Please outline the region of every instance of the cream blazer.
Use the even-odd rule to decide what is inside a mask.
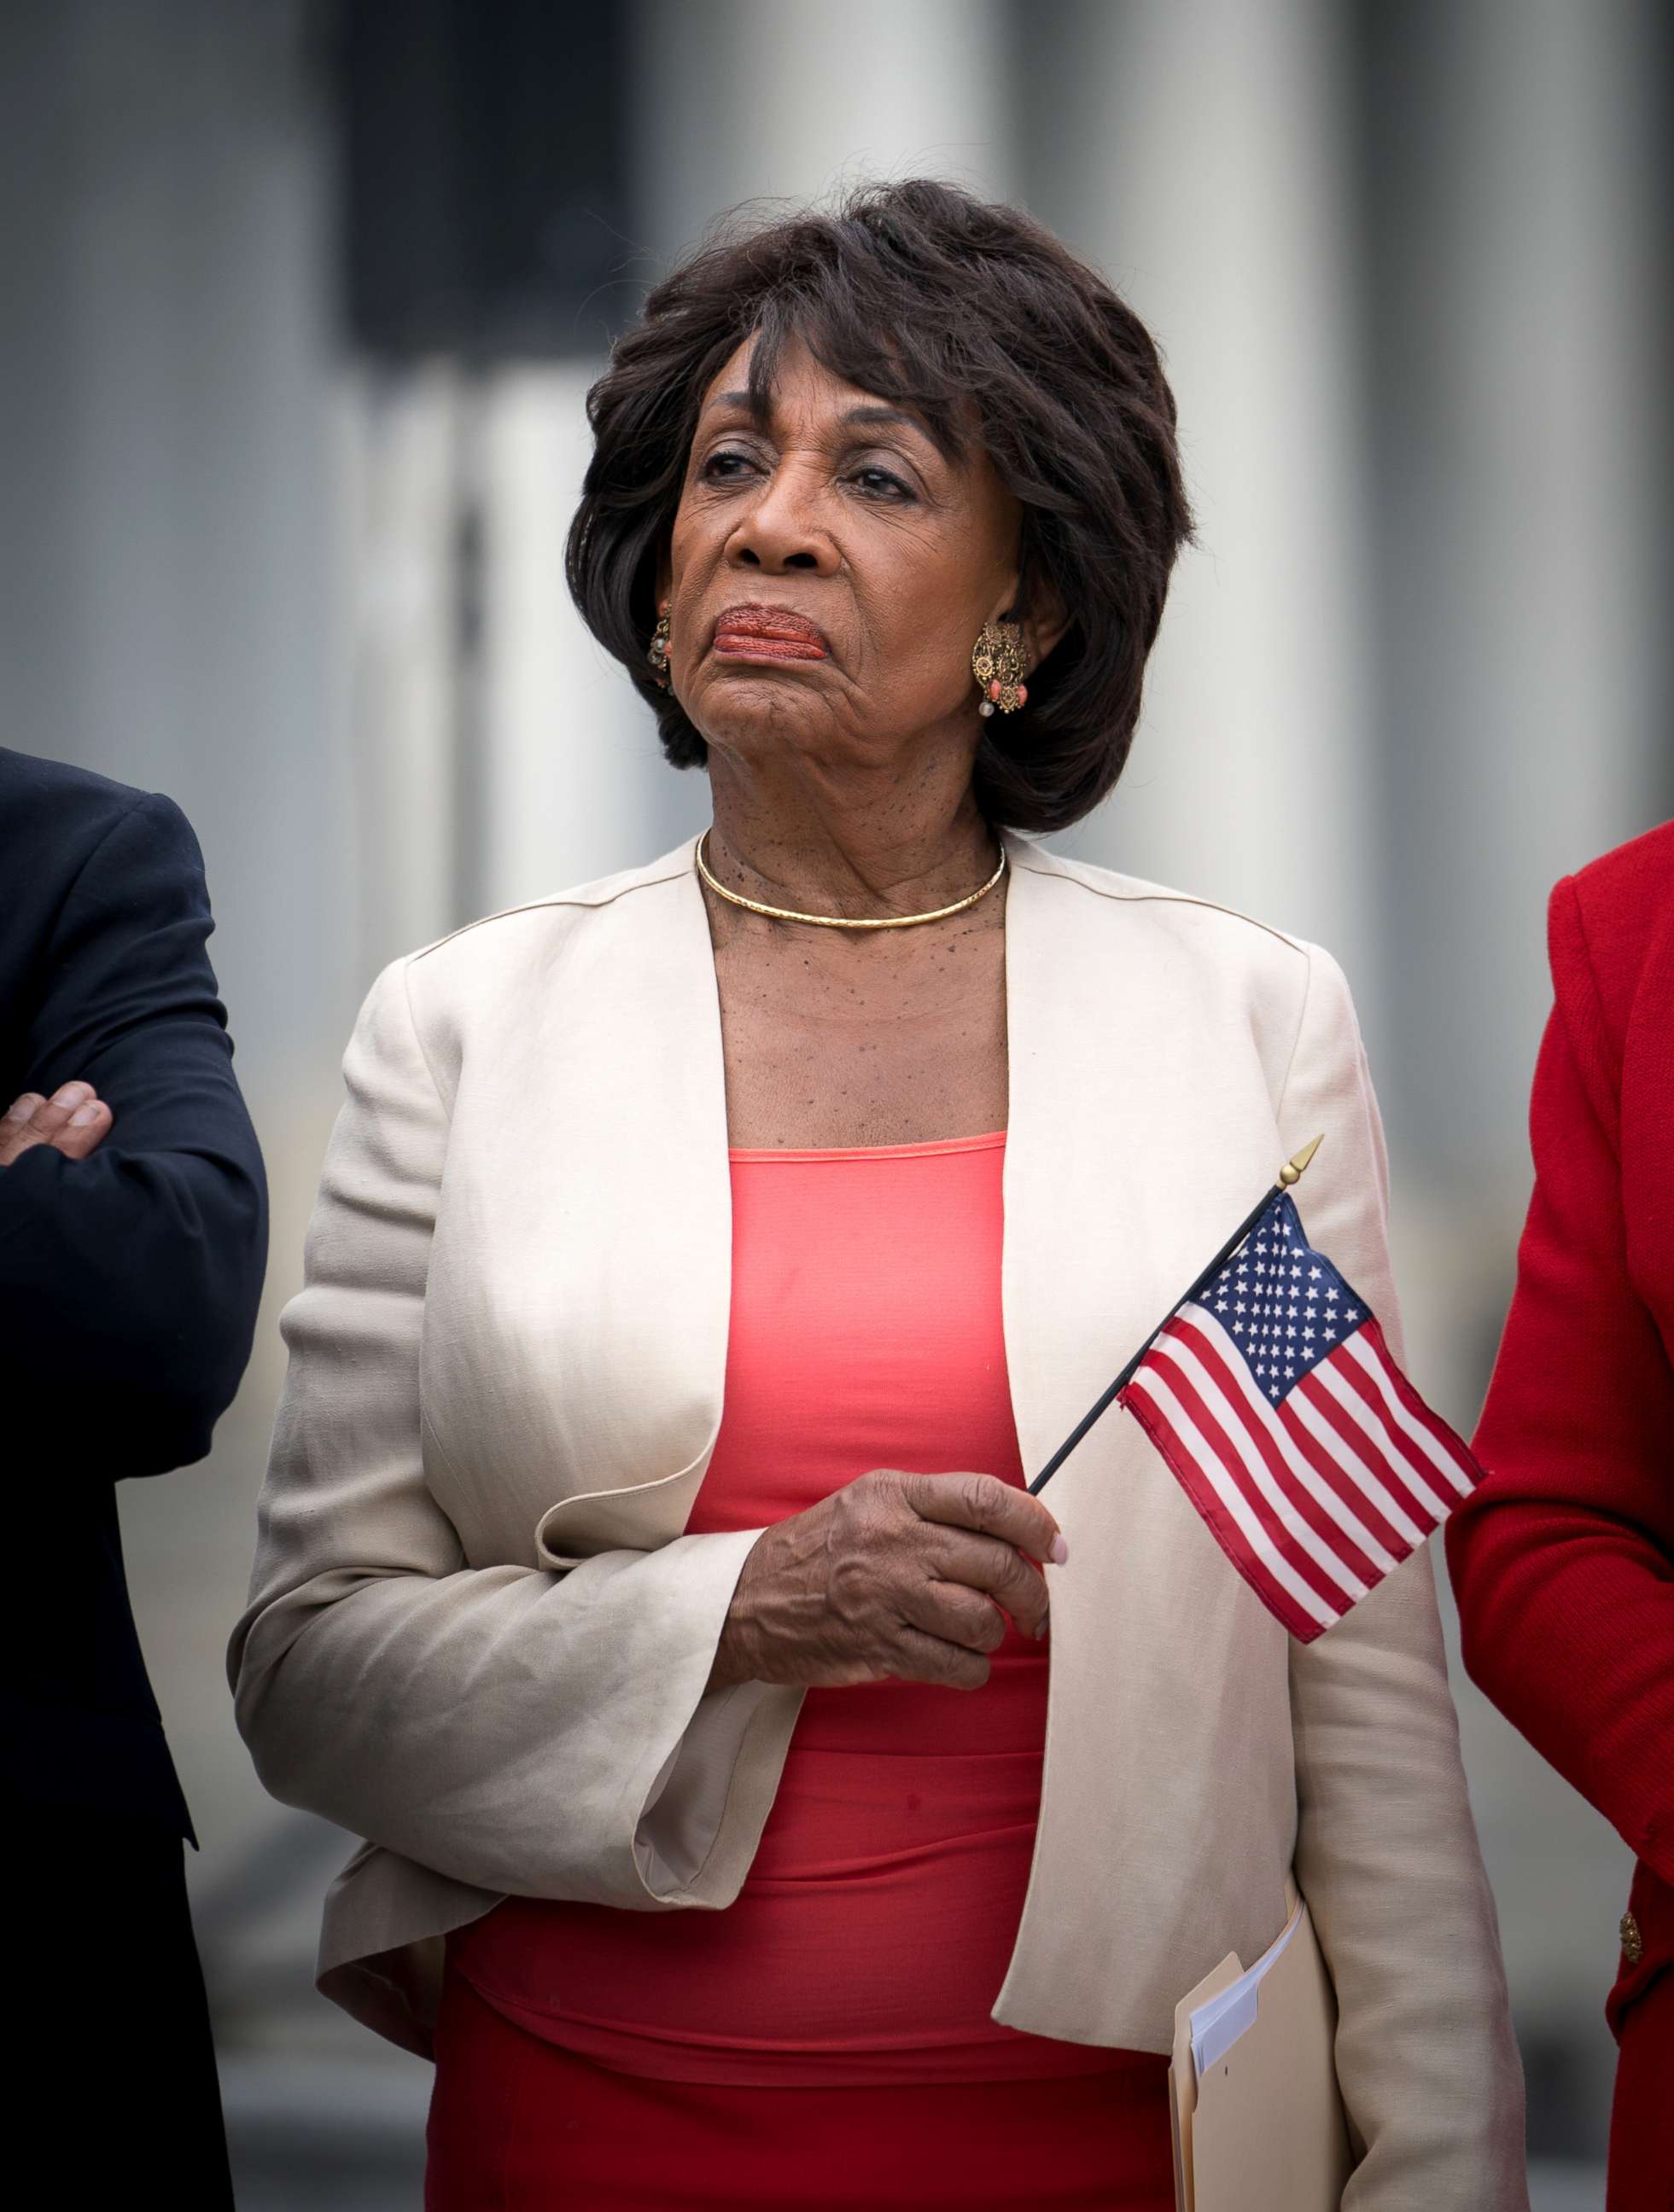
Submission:
[[[758,1533],[683,1534],[721,1418],[730,1271],[729,1176],[720,1007],[691,842],[649,865],[477,922],[384,969],[359,1013],[306,1250],[306,1285],[281,1317],[290,1358],[264,1493],[251,1598],[229,1653],[240,1725],[268,1789],[366,1838],[326,1900],[320,1986],[370,2026],[416,2051],[427,2049],[445,1934],[511,1893],[654,1911],[725,1909],[748,1872],[799,1712],[800,1691],[750,1683],[704,1693],[734,1580]],[[1165,2052],[1177,2000],[1231,1948],[1251,1960],[1278,1931],[1294,1864],[1340,1993],[1337,2068],[1363,2160],[1343,2203],[1356,2212],[1523,2208],[1521,2089],[1492,1905],[1465,1795],[1428,1557],[1418,1554],[1312,1648],[1295,1647],[1233,1570],[1136,1424],[1117,1410],[1094,1428],[1050,1488],[1071,1558],[1054,1570],[1044,1787],[1032,1877],[995,2017],[1026,2033]],[[1298,1196],[1310,1232],[1371,1301],[1398,1352],[1380,1129],[1348,988],[1327,954],[1215,906],[1055,855],[1008,835],[1009,1134],[1004,1168],[1003,1328],[1023,1466],[1036,1469],[1301,1143],[1327,1138]]]

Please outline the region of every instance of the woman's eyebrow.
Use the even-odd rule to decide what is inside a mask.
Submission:
[[[950,425],[941,428],[918,413],[876,403],[853,407],[842,418],[845,426],[860,427],[867,426],[905,428],[924,441],[949,465],[958,466],[964,456],[964,446]]]
[[[929,436],[924,423],[914,416],[881,404],[861,404],[846,410],[841,419],[845,426],[898,427],[909,428],[922,435]],[[758,410],[751,392],[741,389],[715,393],[704,405],[703,414],[720,410],[735,410],[758,418]]]
[[[928,435],[924,424],[916,417],[888,406],[874,404],[855,407],[847,411],[843,418],[844,424],[904,427],[915,430],[922,435]]]

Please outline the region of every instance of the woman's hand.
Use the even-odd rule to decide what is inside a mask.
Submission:
[[[880,1468],[764,1532],[746,1561],[718,1647],[709,1688],[744,1680],[815,1686],[847,1686],[891,1677],[975,1689],[988,1680],[989,1654],[1006,1634],[1005,1611],[1027,1637],[1044,1633],[1049,1602],[1044,1577],[1021,1554],[1060,1564],[1068,1554],[1052,1515],[1036,1498],[988,1474],[928,1475]]]
[[[98,1098],[91,1084],[76,1079],[60,1086],[49,1101],[38,1093],[25,1092],[14,1102],[0,1121],[0,1168],[11,1164],[24,1152],[38,1144],[49,1144],[71,1160],[87,1158],[109,1133],[113,1121],[110,1108]]]

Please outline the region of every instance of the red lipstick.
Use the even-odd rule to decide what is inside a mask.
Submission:
[[[829,645],[823,631],[807,617],[791,610],[750,603],[728,608],[717,617],[714,636],[714,652],[724,657],[756,659],[816,661],[828,657]]]

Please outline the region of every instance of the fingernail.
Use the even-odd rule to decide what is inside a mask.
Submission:
[[[100,1118],[101,1108],[96,1101],[83,1106],[71,1116],[68,1127],[74,1128],[89,1125]]]
[[[60,1086],[53,1095],[52,1102],[55,1106],[67,1106],[79,1102],[88,1087],[76,1080]]]
[[[1056,1535],[1048,1557],[1051,1563],[1060,1565],[1066,1563],[1069,1555],[1068,1543],[1062,1532]]]
[[[26,1124],[32,1120],[41,1101],[38,1097],[27,1096],[21,1098],[7,1109],[4,1120],[15,1124]]]

